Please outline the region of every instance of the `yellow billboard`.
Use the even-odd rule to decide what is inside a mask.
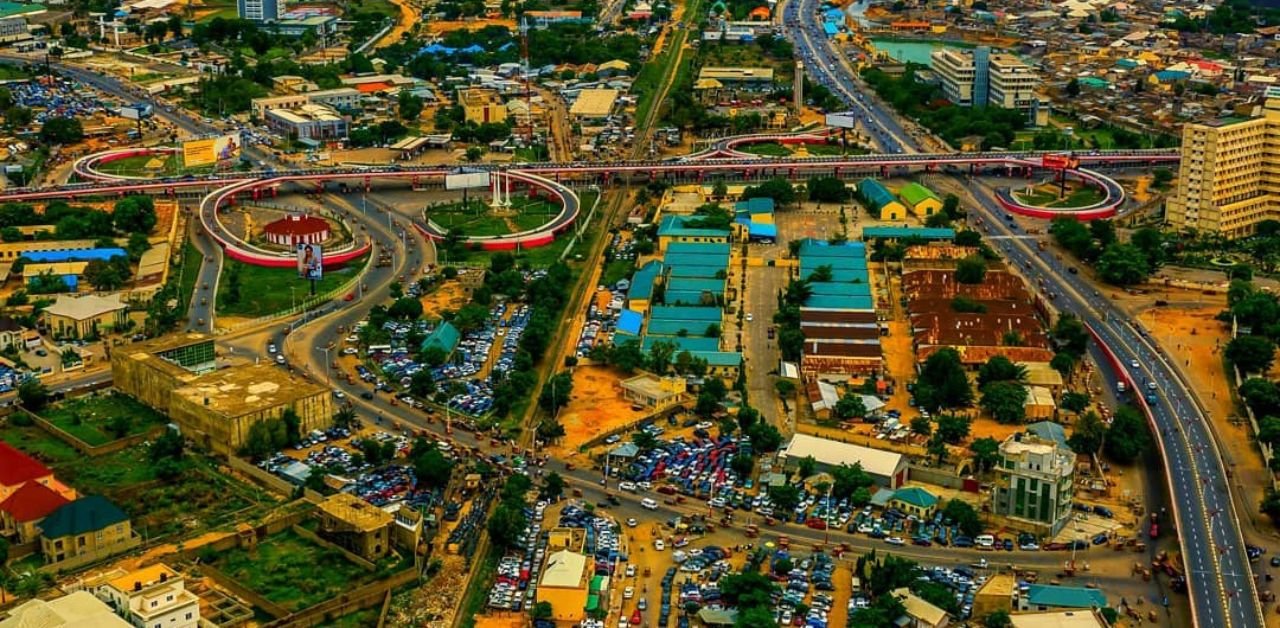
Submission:
[[[183,143],[183,165],[187,168],[229,163],[239,159],[242,148],[242,141],[238,134],[230,134],[217,137],[188,141]]]

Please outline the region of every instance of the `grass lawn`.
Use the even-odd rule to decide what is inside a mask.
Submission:
[[[550,245],[529,249],[523,249],[515,253],[517,264],[526,264],[535,268],[551,266],[558,260],[568,246],[572,236],[572,230],[559,235]],[[589,213],[597,195],[594,191],[580,192],[578,194],[581,207],[581,215],[580,220],[585,220],[585,216]],[[456,260],[477,263],[488,263],[492,253],[485,251],[468,251],[465,259]],[[588,245],[584,242],[579,242],[575,247],[574,251],[582,251],[587,250]],[[437,213],[431,219],[442,225],[438,216],[442,215]],[[559,211],[558,206],[549,206],[554,213]],[[551,218],[549,217],[536,223],[540,226]],[[471,231],[467,231],[468,235],[473,235]],[[595,220],[599,220],[598,214]]]
[[[613,260],[606,265],[601,277],[601,284],[609,287],[613,286],[620,280],[630,275],[634,267],[633,260]]]
[[[559,206],[542,199],[523,197],[512,198],[512,205],[516,215],[508,216],[495,216],[487,206],[488,200],[469,199],[465,206],[460,202],[428,209],[427,216],[438,225],[447,229],[461,229],[466,236],[490,236],[505,235],[536,228],[550,221],[560,210]]]
[[[350,562],[338,551],[319,546],[290,529],[270,536],[261,541],[253,554],[239,547],[218,554],[213,565],[242,584],[285,608],[295,611],[309,607],[366,583],[375,575]]]
[[[99,446],[122,437],[143,433],[155,426],[166,423],[167,419],[147,406],[127,395],[109,392],[69,399],[48,407],[40,413],[46,420],[90,445]],[[119,416],[127,420],[125,433],[119,436],[111,431],[110,426]]]
[[[778,157],[785,157],[790,156],[794,153],[787,147],[775,142],[767,142],[763,143],[756,143],[744,145],[738,149],[744,152],[763,156]]]
[[[805,149],[810,155],[819,156],[846,155],[855,155],[866,154],[866,150],[859,147],[853,146],[843,148],[838,144],[806,144]]]
[[[1104,199],[1102,192],[1090,186],[1086,186],[1070,191],[1065,198],[1060,199],[1056,191],[1036,190],[1032,194],[1018,193],[1013,195],[1019,200],[1030,205],[1057,208],[1064,208],[1085,207],[1099,202]]]
[[[187,173],[196,174],[205,174],[210,173],[214,170],[214,166],[206,166],[190,168],[183,168],[181,155],[175,153],[165,157],[149,155],[140,155],[127,157],[100,164],[97,168],[100,172],[124,176],[144,176],[159,177],[174,176]],[[154,170],[146,168],[146,164],[155,159],[163,160],[164,167]]]
[[[196,284],[200,273],[202,254],[191,242],[185,242],[183,249],[182,260],[179,275],[178,298],[183,305],[182,312],[189,311],[190,301],[193,297]]]
[[[246,509],[255,509],[254,514],[278,503],[272,496],[247,484],[236,481],[218,473],[206,459],[188,455],[187,468],[174,482],[149,484],[143,487],[120,490],[111,495],[128,513],[136,526],[144,526],[150,537],[196,528],[209,529],[228,525],[246,519]]]
[[[246,264],[229,259],[225,261],[219,280],[216,303],[218,315],[239,316],[254,318],[273,314],[287,310],[295,305],[304,303],[310,296],[310,282],[299,278],[295,268],[270,268]],[[364,266],[367,256],[363,256],[338,268],[325,268],[322,279],[316,282],[315,295],[322,295],[344,284]],[[240,298],[236,303],[227,302],[231,284],[229,276],[233,268],[239,268]]]
[[[353,14],[355,13],[374,12],[381,13],[393,19],[397,19],[400,13],[399,8],[388,0],[358,0],[350,4],[349,13]]]
[[[0,439],[12,446],[21,450],[41,461],[51,465],[75,460],[81,456],[74,448],[39,428],[34,426],[20,426],[14,425],[12,415],[5,424],[0,425]]]
[[[146,447],[136,446],[103,456],[91,458],[79,457],[73,461],[55,467],[56,474],[60,479],[74,487],[80,492],[90,494],[106,494],[156,479],[148,458]]]

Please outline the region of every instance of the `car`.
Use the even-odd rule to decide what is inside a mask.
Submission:
[[[1130,366],[1135,369],[1140,368],[1140,364],[1139,360],[1133,358],[1130,362]]]
[[[749,313],[747,313],[745,318],[747,322],[752,322],[754,319],[753,314]]]
[[[654,539],[654,549],[657,551],[665,551],[665,542],[661,539]]]
[[[895,536],[891,537],[885,538],[885,542],[892,545],[905,545],[905,541],[900,537]]]
[[[278,365],[283,365],[287,362],[283,354],[276,354],[276,358],[275,359]]]
[[[636,574],[636,566],[633,564],[628,564],[625,571],[625,577],[634,577]]]
[[[631,492],[635,492],[637,488],[635,483],[628,481],[624,481],[619,483],[618,487],[619,489]]]
[[[362,391],[360,395],[361,398],[367,400],[372,400],[374,397],[373,393],[369,391]]]
[[[640,597],[637,603],[637,608],[642,611],[647,609],[647,602],[645,597]]]
[[[277,352],[277,348],[275,344],[273,343],[269,343],[267,347],[267,350],[269,354],[274,354]]]
[[[630,586],[624,588],[623,594],[623,598],[627,600],[634,598],[634,588]]]
[[[1152,391],[1154,391],[1158,389],[1157,385],[1154,381],[1151,381],[1147,382],[1147,388]]]
[[[633,518],[628,518],[626,522],[627,526],[633,528],[638,526],[638,522],[637,519]]]
[[[1273,567],[1280,567],[1280,555],[1271,557],[1270,564]]]

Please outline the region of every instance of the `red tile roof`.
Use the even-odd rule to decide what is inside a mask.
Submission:
[[[18,486],[26,482],[51,475],[51,471],[41,463],[4,442],[0,442],[0,486]]]
[[[308,215],[290,215],[263,226],[263,230],[268,233],[282,235],[308,235],[328,232],[330,228],[328,222],[321,218]]]
[[[69,502],[69,501],[52,489],[38,482],[31,481],[26,483],[0,504],[0,511],[8,512],[17,522],[23,523],[42,519],[51,513]]]

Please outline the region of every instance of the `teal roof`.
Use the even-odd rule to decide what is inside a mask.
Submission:
[[[668,280],[667,287],[667,295],[674,291],[709,291],[715,294],[723,294],[726,280],[712,279],[673,278]]]
[[[727,273],[725,265],[711,266],[685,264],[675,265],[670,267],[667,273],[668,279],[685,278],[714,278],[721,272]]]
[[[655,282],[663,267],[662,262],[650,261],[634,273],[628,291],[628,298],[635,300],[647,300],[651,298]]]
[[[893,500],[903,502],[921,508],[932,508],[936,506],[938,502],[938,498],[924,489],[917,487],[909,487],[898,489],[893,496]]]
[[[439,347],[448,353],[452,353],[457,346],[461,338],[461,333],[450,323],[446,321],[441,323],[422,343],[421,348],[425,350],[430,347],[435,346]]]
[[[1094,77],[1088,77],[1078,80],[1079,85],[1090,88],[1101,89],[1107,88],[1110,84],[1107,80]]]
[[[102,530],[108,527],[128,520],[127,516],[118,506],[101,496],[86,496],[62,506],[43,519],[39,525],[43,537],[51,539],[79,535]]]
[[[929,240],[952,240],[955,236],[955,230],[950,228],[924,228],[877,226],[869,226],[863,228],[862,236],[864,240],[877,238],[898,239],[913,237]]]
[[[833,281],[844,283],[868,283],[868,274],[866,268],[858,268],[854,269],[832,269],[832,275]],[[802,263],[801,270],[801,277],[806,278],[813,272],[814,268],[806,268]]]
[[[715,297],[722,296],[722,293],[712,293],[707,299],[707,293],[700,291],[678,290],[667,290],[665,293],[665,301],[670,304],[677,305],[692,305],[696,306],[712,304]]]
[[[39,4],[28,4],[12,2],[0,2],[0,18],[6,18],[28,14],[46,12],[46,6]]]
[[[759,197],[735,203],[734,208],[734,212],[745,212],[751,214],[764,214],[773,213],[775,209],[775,204],[773,198],[763,197]]]
[[[721,237],[726,238],[730,235],[728,230],[683,227],[684,223],[692,219],[691,217],[671,215],[662,219],[658,232],[659,237]]]
[[[650,317],[651,321],[664,320],[701,321],[705,324],[714,322],[719,323],[722,319],[722,310],[717,307],[693,307],[671,306],[655,306],[651,308]]]
[[[719,366],[726,367],[741,366],[742,362],[742,354],[738,352],[706,351],[693,351],[693,357],[706,360],[709,366]]]
[[[1040,421],[1026,426],[1026,431],[1033,434],[1043,440],[1054,442],[1062,446],[1066,446],[1067,440],[1064,427],[1051,421]]]
[[[1107,606],[1106,596],[1101,590],[1089,588],[1031,584],[1027,594],[1028,602],[1033,606],[1037,606],[1065,608],[1103,608]]]
[[[712,254],[702,254],[680,253],[675,254],[667,253],[664,257],[665,264],[672,267],[681,266],[710,266],[722,270],[727,267],[729,260],[729,256],[727,253],[722,255]]]
[[[867,178],[858,184],[858,190],[861,195],[871,205],[873,210],[878,211],[889,204],[897,202],[895,197],[890,191],[877,181],[873,179]]]
[[[708,326],[720,323],[718,322],[692,321],[664,320],[650,320],[646,331],[647,335],[676,336],[683,330],[689,336],[703,336]]]
[[[866,246],[861,242],[851,242],[835,245],[820,240],[806,239],[800,244],[799,257],[803,259],[808,258],[850,258],[862,260],[865,266]],[[825,259],[820,263],[834,263]]]
[[[871,296],[870,284],[866,283],[838,282],[815,282],[810,284],[811,293],[815,295],[846,296]]]
[[[689,254],[700,255],[717,255],[727,257],[731,254],[731,246],[727,243],[696,243],[674,242],[669,244],[666,250],[666,255],[670,256],[674,254],[679,255]]]
[[[867,311],[874,309],[873,299],[869,296],[845,296],[819,295],[815,294],[809,297],[804,306],[806,308],[826,310],[844,310]]]
[[[664,336],[646,335],[642,343],[642,351],[647,354],[656,342],[669,342],[676,345],[678,351],[688,351],[692,353],[707,352],[719,352],[719,339],[703,337],[699,334],[682,337],[676,336]]]

